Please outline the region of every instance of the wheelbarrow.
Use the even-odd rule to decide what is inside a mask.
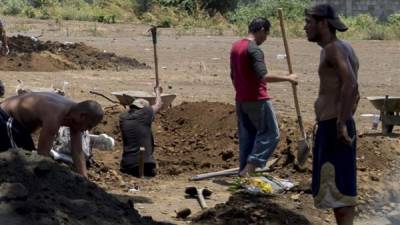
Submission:
[[[149,101],[150,105],[151,105],[155,104],[156,98],[155,94],[151,94],[147,92],[141,91],[120,91],[116,92],[112,92],[111,94],[115,96],[118,100],[121,105],[127,106],[131,104],[135,99],[141,98],[146,100]],[[176,95],[174,94],[162,93],[161,96],[161,100],[162,98],[163,105],[162,110],[171,106],[173,101],[176,97]]]
[[[111,102],[116,104],[120,104],[125,107],[130,105],[135,99],[141,98],[146,100],[149,101],[150,105],[151,105],[155,104],[156,98],[155,94],[147,93],[149,92],[139,91],[124,91],[112,92],[110,93],[116,97],[118,101],[116,101],[108,97],[101,93],[94,91],[90,91],[91,94],[93,94],[101,96],[105,98]],[[176,97],[176,95],[174,94],[163,93],[162,92],[161,97],[163,104],[162,109],[165,109],[171,106],[173,101]]]
[[[366,98],[372,103],[372,104],[376,109],[380,111],[380,116],[382,123],[382,133],[385,134],[391,133],[393,129],[394,125],[400,125],[400,97],[389,96],[387,95],[385,96],[371,96]]]

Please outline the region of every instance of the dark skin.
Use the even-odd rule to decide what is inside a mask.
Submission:
[[[339,102],[338,107],[338,112],[339,112],[337,121],[338,139],[347,144],[350,145],[352,144],[352,140],[349,136],[347,130],[346,122],[353,113],[353,107],[357,101],[357,82],[354,74],[348,61],[344,60],[345,57],[339,47],[331,43],[329,43],[324,47],[326,55],[325,56],[326,62],[328,62],[338,75],[341,82],[342,83],[340,93],[341,93]]]
[[[15,96],[7,99],[1,103],[0,107],[9,114],[25,128],[32,133],[41,128],[39,137],[37,153],[43,155],[48,156],[60,126],[65,126],[70,127],[71,141],[71,150],[73,162],[77,172],[86,177],[87,177],[87,171],[84,157],[82,153],[81,138],[81,132],[85,130],[89,130],[95,126],[99,122],[99,119],[94,119],[93,116],[80,112],[72,112],[71,110],[77,103],[55,93],[36,92],[34,93],[27,93],[20,96]]]
[[[337,108],[335,117],[337,118],[337,138],[342,142],[351,146],[352,140],[348,134],[346,122],[352,115],[355,112],[359,98],[358,86],[355,73],[348,59],[348,56],[342,46],[338,44],[336,34],[329,29],[329,25],[327,19],[317,20],[311,16],[306,16],[306,23],[304,29],[306,31],[308,40],[312,42],[315,42],[322,47],[321,56],[321,61],[319,69],[319,74],[322,82],[319,96],[320,104],[323,105],[327,102],[336,102]],[[353,206],[335,208],[334,211],[335,217],[338,225],[352,225],[354,220],[355,212],[355,207]],[[334,79],[332,83],[329,82],[330,76],[337,76],[339,83],[338,87]],[[328,115],[322,110],[319,115]],[[339,94],[334,90],[335,88],[339,88]],[[322,118],[317,118],[318,120]],[[332,109],[324,109],[328,110]]]
[[[338,107],[337,123],[338,139],[347,144],[351,145],[352,141],[347,132],[346,122],[355,111],[356,109],[359,98],[358,87],[356,77],[347,58],[343,52],[343,49],[335,43],[338,40],[335,34],[330,31],[327,20],[316,21],[313,17],[307,16],[306,19],[306,24],[304,28],[307,34],[309,41],[318,43],[323,49],[322,55],[324,56],[321,60],[321,64],[319,69],[319,73],[330,71],[338,76],[341,84],[340,89],[340,94],[337,107]]]

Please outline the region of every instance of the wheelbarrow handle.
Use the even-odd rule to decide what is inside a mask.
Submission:
[[[120,102],[113,100],[110,98],[101,93],[94,91],[89,91],[90,94],[92,94],[100,96],[104,98],[113,103],[117,104],[121,104]]]
[[[279,7],[278,11],[278,15],[280,23],[280,26],[282,34],[282,39],[283,39],[286,56],[287,63],[289,72],[289,74],[293,74],[293,69],[292,64],[287,36],[284,22],[283,9]],[[298,122],[302,138],[306,139],[306,136],[302,119],[299,103],[297,92],[297,86],[292,84],[292,88],[295,106]]]

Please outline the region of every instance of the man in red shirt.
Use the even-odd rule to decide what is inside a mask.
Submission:
[[[230,57],[231,73],[232,82],[236,92],[236,108],[238,120],[240,156],[240,169],[239,176],[245,176],[255,172],[256,167],[264,167],[268,159],[275,149],[279,141],[279,129],[274,111],[267,90],[267,82],[283,82],[287,81],[297,85],[297,76],[293,74],[286,76],[275,76],[269,74],[265,63],[263,51],[258,47],[266,40],[270,30],[271,24],[266,18],[256,18],[249,24],[247,37],[238,41],[233,44]]]

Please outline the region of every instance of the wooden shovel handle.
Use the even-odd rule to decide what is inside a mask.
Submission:
[[[283,10],[284,9],[280,8],[278,10],[278,14],[280,22],[281,31],[285,49],[286,57],[287,62],[290,75],[291,74],[293,74],[293,70],[292,65],[287,37],[285,27],[283,16]],[[302,119],[301,114],[298,98],[297,93],[297,86],[293,84],[292,83],[292,87],[293,93],[295,106],[299,125],[301,134],[303,138],[306,138]]]
[[[203,194],[203,189],[196,188],[197,192],[197,196],[199,201],[199,203],[202,209],[204,209],[208,208],[207,204],[206,204]]]
[[[159,81],[158,64],[157,46],[157,28],[156,26],[152,26],[149,31],[151,32],[152,36],[153,43],[154,55],[155,71],[156,87],[159,87]]]

